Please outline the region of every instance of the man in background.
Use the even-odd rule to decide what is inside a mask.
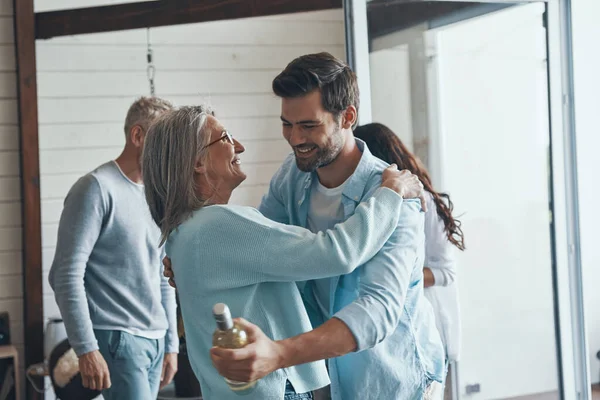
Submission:
[[[169,383],[177,370],[178,337],[177,332],[175,292],[162,276],[163,249],[159,248],[160,231],[152,219],[145,199],[140,161],[146,132],[154,119],[174,108],[168,101],[154,97],[142,97],[132,104],[127,114],[124,127],[126,140],[122,153],[116,160],[107,162],[79,179],[70,190],[65,200],[59,226],[56,251],[49,279],[65,324],[70,344],[79,358],[79,366],[84,386],[94,390],[102,390],[105,400],[119,399],[140,400],[156,399],[160,387]]]

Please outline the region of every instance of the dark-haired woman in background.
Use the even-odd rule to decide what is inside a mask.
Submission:
[[[407,169],[421,180],[427,193],[427,211],[425,215],[425,257],[423,273],[424,279],[425,295],[433,306],[436,317],[436,323],[446,351],[446,355],[449,363],[457,361],[460,350],[460,325],[459,306],[456,279],[456,267],[453,253],[455,247],[461,251],[465,249],[463,233],[460,226],[460,222],[452,216],[453,205],[448,195],[434,190],[428,172],[422,164],[406,147],[392,130],[383,124],[371,123],[357,127],[354,131],[354,136],[365,141],[372,154],[390,164],[395,163],[400,170]]]

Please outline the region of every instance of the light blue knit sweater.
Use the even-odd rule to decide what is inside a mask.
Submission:
[[[152,219],[145,199],[143,186],[130,181],[121,171],[115,161],[111,161],[99,167],[76,182],[66,197],[58,231],[58,237],[55,256],[48,278],[66,326],[69,342],[78,356],[99,349],[93,329],[125,331],[135,335],[155,339],[165,337],[165,352],[177,353],[179,349],[176,321],[175,290],[169,286],[162,274],[162,249],[158,247],[161,232]]]
[[[253,208],[237,206],[210,206],[197,211],[171,234],[166,245],[167,255],[171,258],[176,279],[191,365],[200,382],[204,400],[224,400],[241,398],[230,390],[211,363],[209,352],[212,345],[212,334],[216,326],[211,313],[212,306],[220,301],[228,304],[234,317],[243,317],[257,325],[272,339],[280,340],[311,330],[311,325],[294,281],[333,276],[349,273],[375,255],[397,226],[403,198],[387,188],[379,188],[368,201],[360,205],[353,216],[333,229],[315,234],[301,227],[280,224],[266,218]],[[260,380],[252,394],[243,398],[250,400],[283,399],[286,379],[290,381],[298,393],[310,391],[329,384],[324,362],[316,362],[276,371]]]

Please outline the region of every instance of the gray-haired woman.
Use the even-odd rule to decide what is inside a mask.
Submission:
[[[264,217],[255,208],[227,205],[232,193],[246,179],[239,156],[245,149],[211,113],[200,107],[182,107],[163,116],[150,128],[146,138],[142,162],[145,192],[152,216],[161,229],[163,242],[175,272],[191,365],[200,382],[204,398],[223,400],[237,398],[212,365],[209,353],[214,325],[211,312],[212,304],[226,301],[233,314],[250,320],[276,341],[311,330],[311,326],[294,281],[321,278],[349,273],[375,255],[397,226],[402,198],[398,193],[417,192],[421,190],[420,184],[408,173],[397,171],[394,165],[384,172],[382,186],[369,201],[360,205],[353,216],[333,229],[315,234],[303,228],[276,223]],[[263,378],[247,399],[311,399],[310,392],[329,384],[325,365],[320,361],[279,370]]]

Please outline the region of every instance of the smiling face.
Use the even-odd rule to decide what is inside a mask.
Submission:
[[[282,98],[282,111],[281,118],[283,126],[283,135],[294,151],[297,165],[299,169],[305,172],[312,172],[333,162],[337,158],[345,144],[345,139],[339,117],[325,110],[322,105],[321,94],[320,90],[315,90],[302,97]]]
[[[242,170],[239,155],[245,151],[244,146],[236,140],[231,137],[221,123],[214,116],[207,116],[206,129],[210,134],[210,139],[206,147],[207,155],[202,165],[201,169],[210,186],[216,191],[225,190],[231,191],[241,184],[246,179],[246,175]]]

